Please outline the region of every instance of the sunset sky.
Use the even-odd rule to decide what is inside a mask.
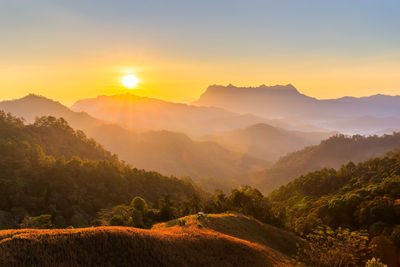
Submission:
[[[319,98],[333,98],[347,95],[360,96],[380,94],[400,95],[400,1],[371,1],[367,0],[341,1],[282,0],[276,1],[237,1],[233,0],[171,1],[74,0],[69,1],[47,0],[1,0],[0,8],[0,99],[18,98],[29,93],[41,94],[69,105],[81,98],[94,97],[101,94],[114,94],[128,92],[175,101],[190,101],[196,99],[210,84],[249,86],[283,84],[291,83],[305,94]],[[126,89],[121,82],[122,76],[133,73],[140,80],[136,88]]]

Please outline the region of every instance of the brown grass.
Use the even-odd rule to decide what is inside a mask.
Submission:
[[[49,230],[35,230],[31,229],[17,230],[8,230],[0,231],[0,266],[7,266],[153,266],[288,266],[288,261],[278,253],[261,245],[226,235],[204,228],[200,228],[196,225],[185,227],[176,226],[159,230],[147,230],[125,227],[106,227],[71,229]]]
[[[181,218],[179,220],[184,220],[186,226],[201,224],[203,227],[234,237],[262,245],[267,248],[271,248],[289,257],[297,255],[297,244],[303,245],[304,241],[291,233],[270,225],[262,223],[256,219],[245,216],[241,214],[235,214],[231,213],[229,214],[208,214],[203,218],[199,220],[197,219],[197,215],[193,215]],[[153,229],[164,229],[178,224],[178,220],[174,220],[164,223],[160,223],[153,226]]]

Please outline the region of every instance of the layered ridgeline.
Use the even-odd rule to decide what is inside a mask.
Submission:
[[[136,132],[112,123],[97,119],[85,113],[73,111],[59,103],[39,96],[31,95],[17,100],[0,102],[0,109],[24,118],[31,123],[36,116],[50,115],[57,117],[62,117],[74,128],[83,130],[87,135],[93,138],[101,144],[108,150],[116,154],[123,160],[138,168],[156,171],[166,175],[172,175],[179,176],[188,175],[194,178],[203,177],[211,177],[224,178],[246,173],[252,170],[260,169],[268,163],[242,153],[230,151],[215,143],[194,141],[184,134],[165,131]]]
[[[282,219],[286,226],[300,233],[307,233],[319,226],[327,225],[333,228],[349,228],[353,230],[364,230],[368,231],[371,244],[380,245],[382,249],[377,251],[378,256],[391,266],[398,266],[398,257],[400,249],[400,151],[389,152],[385,157],[372,159],[359,164],[349,163],[337,170],[331,169],[325,169],[307,174],[297,179],[275,191],[270,195],[271,207],[281,214]]]
[[[253,115],[240,115],[221,109],[206,107],[199,107],[169,102],[150,98],[140,97],[129,94],[124,95],[102,96],[91,99],[80,100],[73,105],[73,110],[84,111],[94,116],[133,128],[167,129],[181,131],[197,135],[203,133],[210,133],[207,135],[193,138],[202,141],[211,141],[220,145],[231,151],[244,155],[248,155],[268,161],[274,161],[289,152],[293,152],[306,146],[318,144],[322,140],[332,135],[332,132],[311,131],[311,126],[306,127],[308,131],[304,132],[289,130],[297,127],[274,120],[261,119]],[[161,139],[160,146],[164,143],[169,143],[167,138],[160,139],[169,132],[153,132],[153,143],[156,144]],[[179,138],[175,135],[174,147],[179,148],[183,142],[188,143],[190,139],[181,134]],[[235,165],[231,166],[232,173],[225,172],[225,177],[237,176],[244,168],[238,169]],[[203,151],[209,153],[214,150],[211,144],[202,142],[202,147],[209,146],[207,150],[197,149],[197,155],[202,155]],[[181,168],[180,161],[171,156],[170,166],[176,166],[176,172]],[[205,162],[208,166],[204,165],[203,170],[212,168],[213,162]],[[203,176],[191,170],[187,175],[198,176]],[[119,155],[125,159],[124,151],[120,151]],[[211,159],[215,161],[216,155],[209,154]],[[219,152],[222,160],[226,156]],[[242,165],[245,160],[236,163]],[[223,129],[231,130],[223,133]],[[145,168],[152,167],[144,164]],[[201,158],[208,158],[204,154]],[[232,162],[227,159],[223,162]],[[165,161],[170,157],[164,157]],[[252,167],[257,168],[256,163]],[[156,169],[164,173],[162,169]],[[95,137],[99,140],[103,138]]]
[[[225,86],[215,85],[209,86],[197,101],[192,103],[201,106],[210,106],[222,108],[242,113],[249,113],[268,118],[286,118],[291,122],[297,121],[303,124],[310,123],[319,127],[349,133],[359,133],[370,134],[390,128],[398,128],[397,126],[388,124],[388,122],[396,122],[400,116],[400,96],[377,95],[366,97],[357,98],[353,97],[345,97],[337,99],[320,100],[301,94],[294,86],[290,85],[282,85],[268,86],[262,85],[258,87],[238,87],[231,85]],[[365,115],[369,117],[369,124],[363,124],[361,129],[357,128],[353,121],[362,124],[365,119]]]
[[[99,118],[114,122],[129,128],[144,130],[167,130],[177,132],[183,132],[195,136],[199,136],[222,131],[227,131],[250,126],[256,124],[261,123],[292,130],[314,130],[318,128],[307,125],[292,125],[280,120],[268,119],[249,114],[238,113],[219,108],[209,107],[201,107],[179,103],[169,102],[157,99],[137,96],[130,94],[121,94],[123,95],[99,96],[96,98],[84,99],[77,101],[71,108],[76,111],[82,111]]]
[[[332,132],[308,132],[290,131],[264,124],[257,124],[246,128],[225,132],[221,132],[204,136],[203,135],[202,140],[213,141],[231,150],[248,154],[258,158],[273,162],[277,160],[282,156],[286,154],[303,148],[309,146],[318,144],[322,140],[336,134]]]
[[[370,136],[366,137],[358,135],[348,137],[343,135],[337,135],[323,141],[318,145],[314,146],[310,146],[298,151],[288,154],[269,167],[262,171],[258,171],[250,173],[242,177],[237,178],[237,180],[244,181],[255,186],[264,192],[270,192],[278,187],[287,183],[300,176],[309,172],[319,170],[325,168],[338,168],[350,161],[356,163],[364,161],[371,158],[381,156],[391,150],[400,148],[400,133],[393,133],[392,135],[376,136]]]
[[[34,227],[38,225],[42,227],[88,226],[100,210],[122,203],[128,203],[136,196],[140,196],[157,206],[158,200],[168,195],[176,199],[186,200],[197,194],[197,190],[190,182],[171,177],[166,177],[154,172],[148,172],[132,168],[120,162],[117,157],[106,151],[93,140],[89,139],[81,132],[75,131],[62,119],[56,119],[52,117],[41,117],[33,124],[25,125],[22,120],[0,111],[0,228]]]
[[[342,119],[334,120],[330,123],[329,127],[336,129],[341,129],[345,132],[355,132],[359,134],[368,134],[373,133],[378,135],[389,134],[400,131],[400,117],[386,117],[364,116],[353,118],[346,118]]]

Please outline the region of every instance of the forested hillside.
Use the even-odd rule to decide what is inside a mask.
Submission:
[[[368,232],[371,243],[386,248],[375,253],[387,262],[396,262],[396,253],[400,248],[400,151],[389,152],[385,157],[372,159],[356,165],[351,162],[337,170],[331,169],[325,169],[307,174],[297,179],[275,191],[269,197],[275,214],[279,214],[282,222],[289,228],[300,234],[310,233],[318,227],[328,226],[334,229],[340,227],[360,231],[364,230]]]
[[[0,228],[33,227],[49,227],[88,226],[100,210],[117,204],[128,203],[136,196],[141,196],[151,204],[157,205],[158,200],[168,195],[181,200],[187,199],[197,192],[195,188],[190,182],[171,177],[166,177],[154,172],[149,172],[131,168],[103,149],[93,140],[87,139],[82,132],[76,132],[62,119],[56,119],[52,117],[44,117],[37,119],[34,124],[26,125],[19,119],[1,112],[0,118]]]
[[[238,178],[240,180],[249,182],[264,192],[270,192],[278,187],[287,183],[300,176],[309,172],[319,170],[325,168],[338,168],[342,165],[350,161],[356,163],[364,161],[374,157],[378,157],[383,155],[387,152],[394,149],[400,148],[400,133],[393,133],[392,135],[376,136],[369,136],[367,137],[356,135],[349,137],[342,135],[337,135],[321,142],[319,145],[307,147],[296,152],[290,153],[279,160],[274,164],[263,171],[251,173],[244,177]]]
[[[6,114],[0,110],[0,139],[4,142],[9,141],[26,142],[32,145],[36,145],[40,146],[44,153],[50,155],[57,157],[64,157],[68,159],[74,156],[78,156],[82,158],[93,160],[109,160],[113,161],[117,160],[117,156],[107,151],[93,139],[88,139],[83,131],[74,131],[63,118],[57,118],[49,116],[44,116],[37,119],[34,123],[25,125],[22,119],[15,117],[10,114]]]

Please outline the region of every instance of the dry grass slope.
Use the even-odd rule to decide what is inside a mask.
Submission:
[[[261,245],[268,249],[270,248],[290,257],[295,255],[297,251],[297,244],[302,245],[304,241],[300,239],[295,235],[291,233],[270,225],[262,223],[255,219],[239,214],[234,214],[208,214],[203,218],[199,220],[196,215],[193,215],[174,220],[164,223],[156,224],[152,229],[164,229],[179,224],[179,220],[185,220],[185,226],[190,227],[194,225],[200,224],[205,228],[230,236]]]
[[[204,228],[200,228],[196,225],[187,227],[176,226],[158,230],[146,230],[123,227],[107,227],[72,229],[48,230],[37,230],[29,229],[0,231],[0,260],[1,266],[131,266],[288,266],[288,261],[278,253],[261,245],[226,235]]]

